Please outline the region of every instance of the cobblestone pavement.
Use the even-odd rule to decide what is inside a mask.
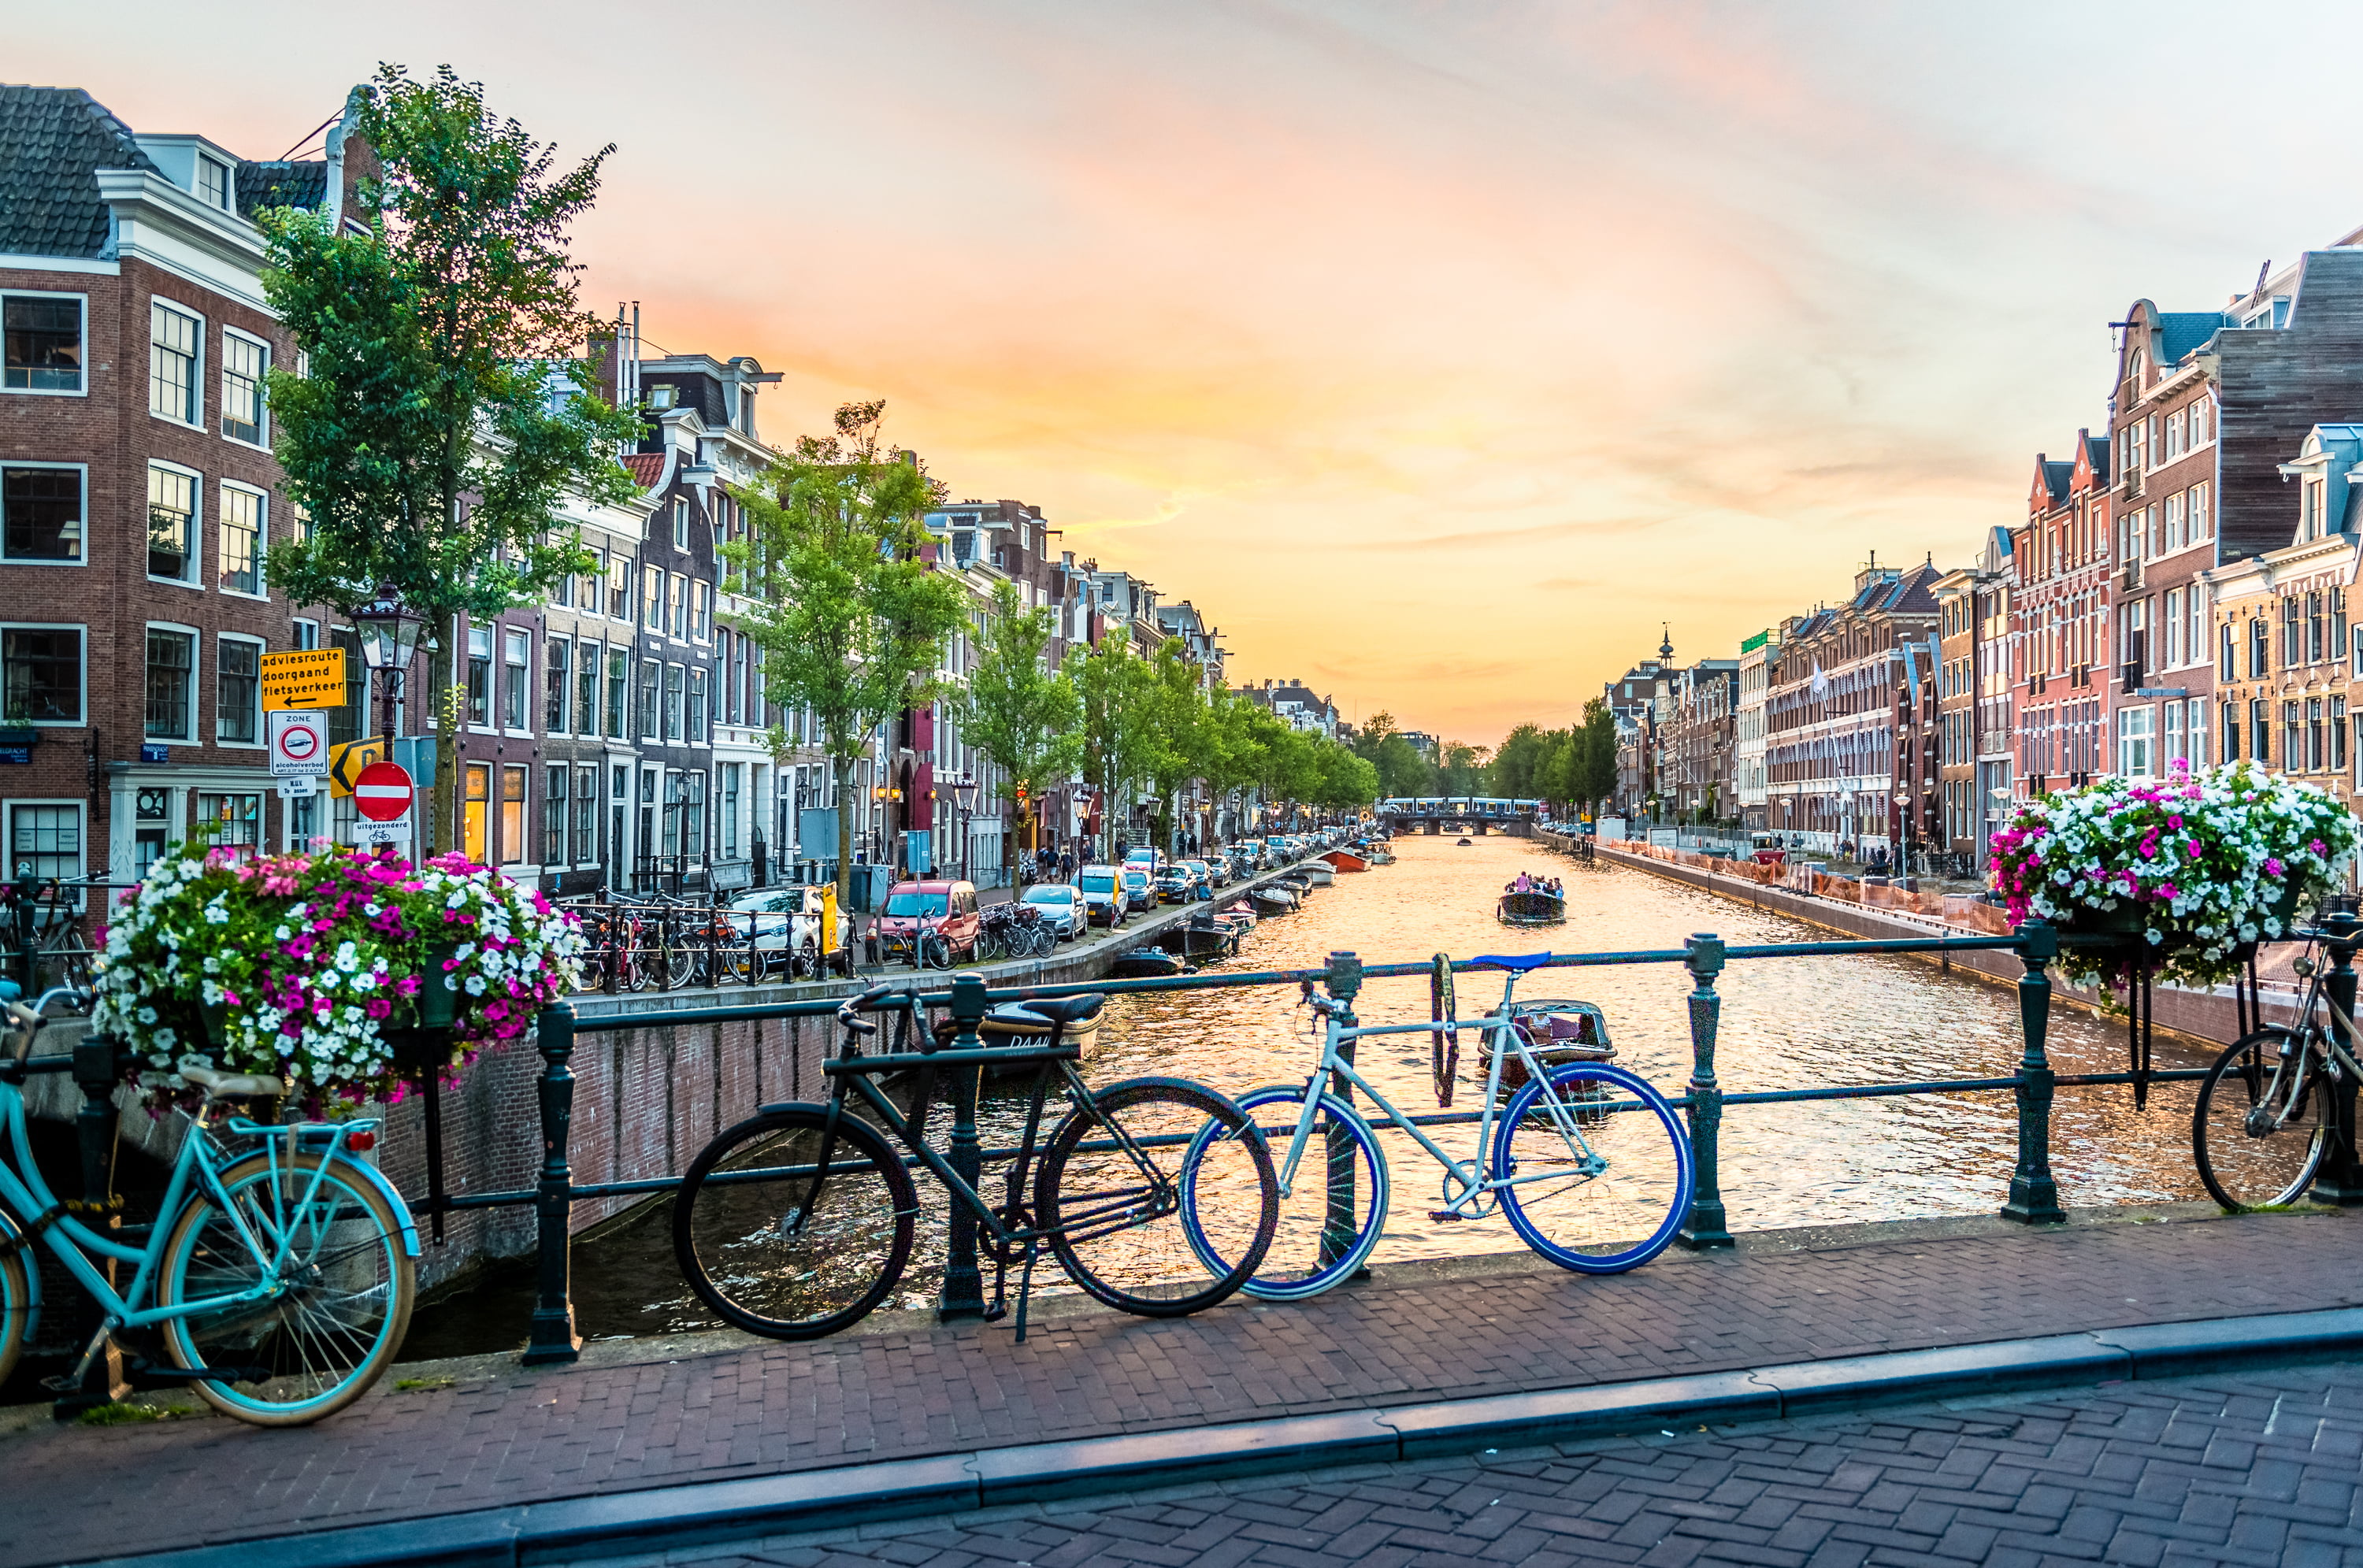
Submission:
[[[1622,1276],[1580,1276],[1510,1259],[1488,1277],[1378,1280],[1301,1304],[1231,1303],[1185,1320],[1148,1320],[1089,1308],[1041,1321],[1019,1346],[1005,1321],[849,1335],[804,1345],[738,1341],[703,1354],[529,1371],[506,1361],[442,1386],[382,1389],[317,1428],[259,1431],[218,1418],[110,1428],[39,1426],[1,1439],[0,1567],[508,1505],[1018,1443],[1706,1372],[2124,1326],[2363,1305],[2363,1215],[2316,1214],[2087,1225],[2034,1233],[2006,1225],[1951,1239],[1835,1238],[1828,1247],[1699,1256],[1673,1253]]]
[[[2072,1563],[2316,1565],[2363,1564],[2363,1365],[2343,1365],[2156,1383],[2116,1383],[2076,1393],[1695,1432],[1224,1484],[1050,1508],[1033,1507],[676,1551],[662,1559],[608,1560],[616,1567],[834,1568],[891,1563],[899,1568],[1065,1568],[1082,1563],[1149,1563],[1182,1568],[1444,1565],[1736,1563],[1830,1568],[1871,1564],[1975,1563],[2002,1568]]]

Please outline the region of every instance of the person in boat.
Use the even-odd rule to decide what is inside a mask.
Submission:
[[[1533,883],[1529,875],[1522,871],[1516,878],[1511,887],[1512,892],[1522,893],[1533,890]]]

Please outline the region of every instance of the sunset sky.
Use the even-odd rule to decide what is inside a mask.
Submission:
[[[1347,709],[1485,743],[1522,718],[1561,723],[1670,625],[1680,658],[1732,655],[1740,637],[1843,591],[1864,558],[1964,560],[1983,526],[2021,516],[2033,459],[2102,422],[2113,321],[2136,298],[2209,309],[2280,261],[2358,226],[2351,6],[2276,6],[2267,30],[2216,5],[1132,4],[722,3],[671,12],[608,4],[305,7],[116,0],[103,9],[15,6],[2,75],[86,88],[139,130],[200,132],[252,158],[287,151],[383,59],[456,68],[567,155],[616,142],[599,211],[578,236],[590,306],[639,300],[649,340],[668,350],[752,355],[787,378],[765,398],[766,436],[821,429],[839,400],[885,396],[893,432],[961,495],[1033,502],[1077,549],[1192,600],[1225,632],[1235,679],[1301,677]]]

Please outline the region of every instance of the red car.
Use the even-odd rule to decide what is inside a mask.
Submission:
[[[909,948],[922,932],[941,935],[954,962],[974,955],[981,922],[978,899],[973,883],[962,880],[925,879],[895,883],[890,890],[874,933],[882,946],[893,945]]]

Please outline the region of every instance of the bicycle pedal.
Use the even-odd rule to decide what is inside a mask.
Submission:
[[[1433,1222],[1458,1222],[1466,1217],[1456,1211],[1448,1209],[1429,1210],[1428,1218]]]

